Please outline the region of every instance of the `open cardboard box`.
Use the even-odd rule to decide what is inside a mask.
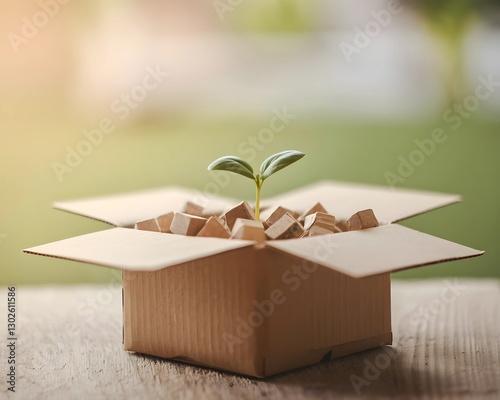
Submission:
[[[298,239],[269,241],[259,245],[252,241],[191,237],[131,229],[135,222],[180,209],[186,201],[196,201],[196,192],[179,188],[172,188],[92,199],[56,203],[54,207],[110,223],[114,228],[27,249],[26,253],[62,258],[121,269],[123,273],[124,346],[126,350],[174,359],[257,377],[263,377],[357,352],[392,342],[390,273],[397,270],[481,255],[482,252],[392,223],[402,219],[459,201],[461,197],[453,195],[330,182],[321,182],[265,201],[264,206],[280,205],[297,211],[305,210],[318,201],[338,219],[345,219],[359,210],[372,208],[380,223],[377,228]],[[214,197],[207,208],[215,211],[235,205],[239,201]]]

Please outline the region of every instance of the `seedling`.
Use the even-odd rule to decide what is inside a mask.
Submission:
[[[258,174],[254,174],[252,166],[244,160],[235,156],[227,156],[217,159],[208,166],[208,170],[223,170],[239,174],[251,179],[255,181],[256,187],[255,216],[256,220],[260,220],[260,203],[261,189],[264,181],[273,174],[290,165],[305,156],[305,154],[301,152],[293,150],[288,150],[270,156],[262,163]]]

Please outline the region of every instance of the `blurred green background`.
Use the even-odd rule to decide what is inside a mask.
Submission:
[[[107,1],[65,5],[31,38],[16,47],[11,32],[22,35],[23,18],[30,20],[41,9],[37,2],[0,6],[1,45],[0,86],[0,145],[1,189],[0,230],[1,284],[108,282],[113,272],[94,266],[22,254],[20,249],[110,227],[99,222],[51,209],[52,201],[102,195],[170,185],[180,185],[202,189],[212,179],[205,168],[213,159],[226,154],[240,155],[262,129],[268,127],[274,110],[285,108],[296,117],[268,143],[260,143],[253,164],[257,165],[270,154],[289,148],[306,152],[305,159],[268,181],[262,196],[271,196],[324,178],[388,186],[386,172],[397,173],[400,162],[417,149],[415,141],[430,138],[434,129],[441,128],[448,137],[398,187],[462,194],[463,202],[403,221],[406,226],[486,251],[483,257],[395,273],[396,278],[450,276],[500,277],[500,249],[498,245],[500,148],[500,90],[494,89],[486,100],[470,100],[482,78],[500,81],[500,28],[496,2],[481,2],[457,9],[452,2],[442,2],[440,7],[401,3],[401,13],[391,14],[390,21],[352,55],[350,62],[341,49],[342,42],[355,46],[356,35],[388,7],[386,2],[356,2],[347,6],[337,2],[293,0],[244,3],[221,14],[212,2],[117,2]],[[85,137],[81,131],[96,128],[104,117],[112,120],[115,128],[60,180],[54,170],[53,162],[64,163],[69,147],[74,149]],[[170,75],[133,107],[122,121],[111,105],[141,84],[149,66],[160,65]],[[230,185],[220,194],[252,200],[254,188],[244,179],[232,175]],[[456,106],[465,103],[475,110],[461,114]]]

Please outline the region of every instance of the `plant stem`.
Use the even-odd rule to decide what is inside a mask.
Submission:
[[[260,196],[261,192],[262,182],[259,177],[255,180],[257,188],[256,191],[255,211],[255,216],[257,221],[260,221]]]

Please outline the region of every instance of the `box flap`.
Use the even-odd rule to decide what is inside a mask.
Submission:
[[[298,212],[304,211],[318,201],[338,219],[346,219],[356,212],[371,207],[381,224],[387,224],[460,201],[460,196],[454,195],[404,189],[398,189],[366,185],[324,181],[262,201],[262,208],[280,205]],[[55,202],[54,208],[74,213],[102,221],[120,227],[131,227],[138,221],[155,217],[170,211],[180,211],[186,201],[191,201],[205,206],[207,212],[220,213],[236,204],[238,200],[217,196],[205,196],[199,191],[176,187],[167,187],[158,189],[92,198]]]
[[[23,250],[23,252],[32,254],[55,257],[133,271],[152,271],[220,253],[248,246],[253,246],[255,242],[239,240],[231,240],[216,238],[202,238],[137,230],[124,228],[114,228],[106,230],[79,236]]]
[[[54,208],[96,219],[120,227],[132,227],[138,221],[156,217],[171,211],[180,211],[187,200],[204,206],[207,212],[221,212],[237,203],[237,200],[221,197],[205,196],[200,192],[178,187],[167,187],[158,189],[92,198],[57,202],[53,203]]]
[[[279,205],[301,213],[319,201],[326,209],[330,213],[338,219],[347,219],[358,211],[370,208],[374,210],[375,214],[381,225],[394,222],[422,213],[460,201],[460,196],[454,195],[395,188],[328,181],[323,181],[265,200],[262,204],[267,207]]]
[[[330,268],[354,277],[361,277],[410,268],[434,263],[478,256],[485,252],[480,251],[398,225],[386,225],[370,229],[318,236],[309,238],[283,240],[267,242],[268,246]]]

